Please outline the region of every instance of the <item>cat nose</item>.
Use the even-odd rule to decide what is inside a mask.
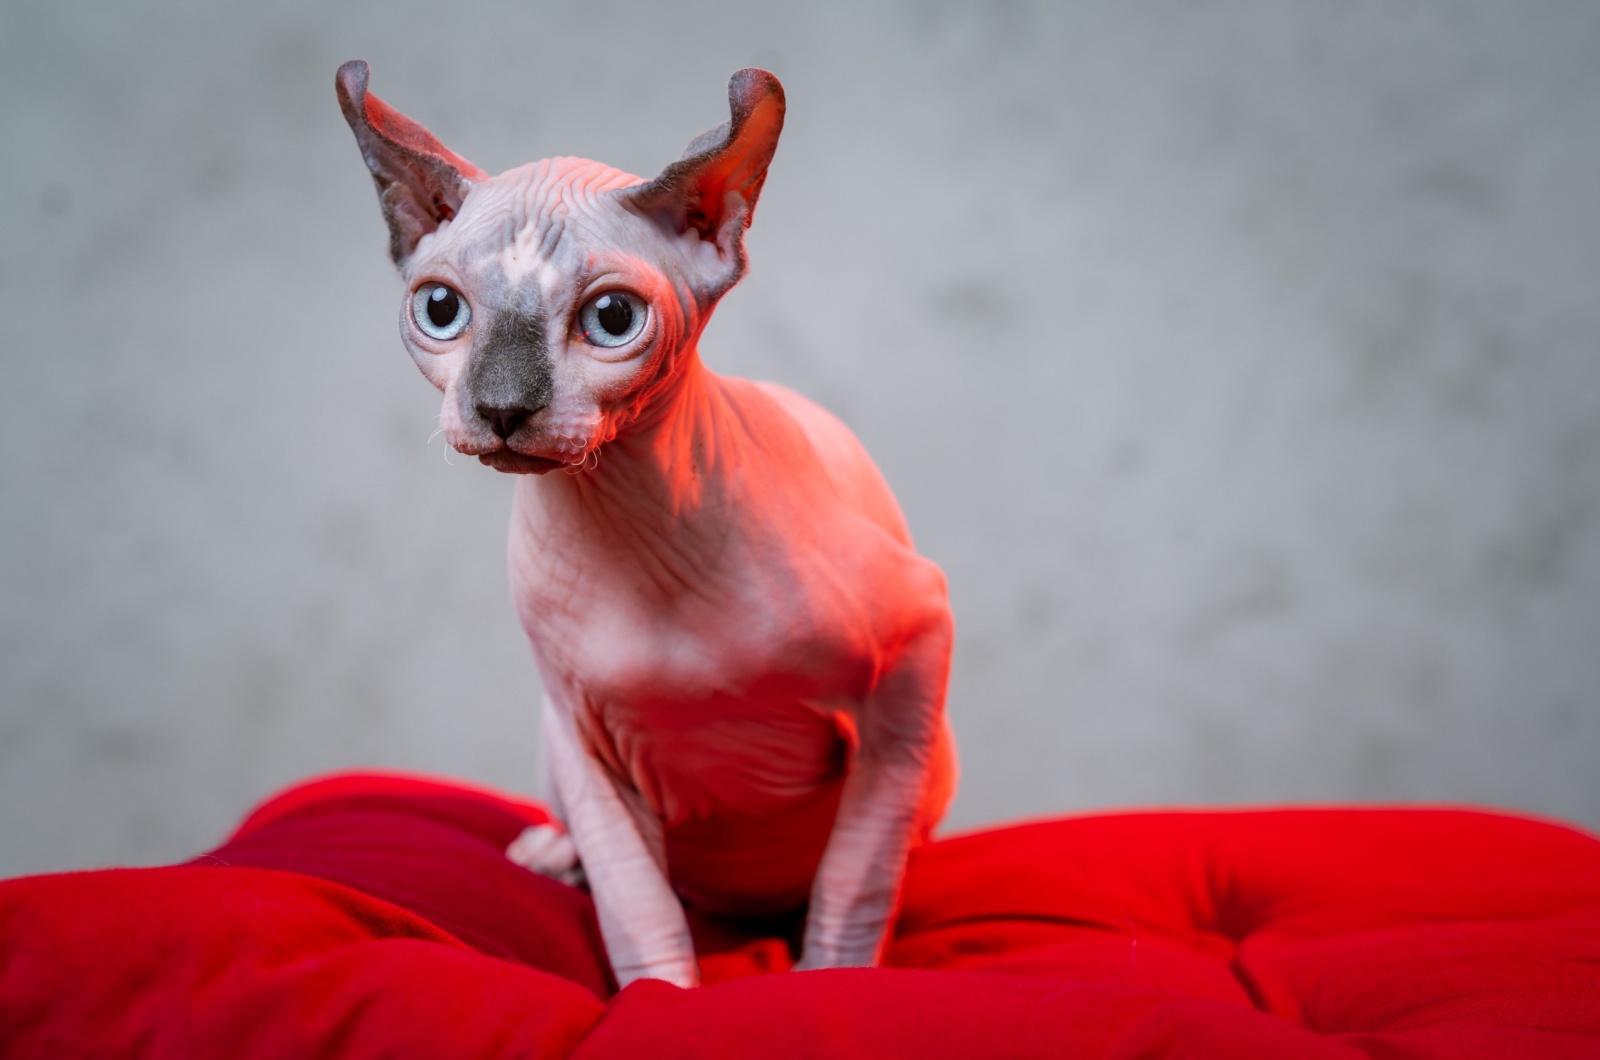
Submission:
[[[501,440],[506,440],[538,410],[522,406],[500,407],[484,405],[478,405],[475,410]]]

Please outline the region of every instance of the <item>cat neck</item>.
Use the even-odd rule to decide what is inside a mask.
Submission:
[[[646,542],[657,538],[681,549],[683,536],[703,521],[720,519],[724,510],[726,472],[738,462],[749,437],[727,382],[704,367],[693,348],[669,385],[651,397],[644,411],[621,428],[615,437],[600,447],[581,470],[553,471],[541,476],[521,476],[518,485],[519,504],[526,504],[541,524],[560,523],[564,529]]]

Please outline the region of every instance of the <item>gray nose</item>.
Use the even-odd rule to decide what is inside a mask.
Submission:
[[[476,411],[500,439],[506,440],[538,410],[523,406],[497,407],[485,405],[477,405]]]

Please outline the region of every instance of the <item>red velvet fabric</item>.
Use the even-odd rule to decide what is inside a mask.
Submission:
[[[1557,824],[1461,810],[1328,810],[1127,814],[1044,821],[935,842],[915,856],[886,969],[759,975],[787,967],[797,922],[740,924],[695,917],[707,986],[689,992],[649,980],[615,994],[586,895],[511,866],[500,852],[525,824],[546,819],[542,807],[485,791],[412,777],[342,776],[294,788],[257,809],[223,847],[186,865],[43,876],[0,882],[0,1053],[9,1058],[89,1056],[222,1057],[690,1057],[1600,1057],[1600,841]]]

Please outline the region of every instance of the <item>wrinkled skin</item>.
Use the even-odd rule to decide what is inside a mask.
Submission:
[[[783,91],[768,73],[741,70],[730,84],[731,122],[696,139],[683,158],[650,183],[587,159],[551,158],[490,178],[367,92],[365,63],[340,69],[340,99],[377,184],[406,290],[400,332],[419,369],[444,395],[440,421],[449,445],[517,478],[508,553],[513,598],[542,675],[552,800],[567,832],[531,830],[509,852],[522,863],[569,876],[574,848],[593,894],[609,956],[620,983],[650,976],[692,986],[698,974],[682,902],[727,915],[766,915],[808,906],[801,969],[871,964],[879,958],[911,847],[928,836],[952,797],[956,760],[942,709],[953,633],[942,572],[915,552],[897,503],[861,445],[835,417],[779,386],[716,376],[701,365],[696,344],[712,308],[744,271],[743,239],[783,122]],[[584,309],[606,294],[631,296],[638,333],[608,347]],[[417,301],[442,285],[466,303],[471,318],[458,335],[429,334]]]

